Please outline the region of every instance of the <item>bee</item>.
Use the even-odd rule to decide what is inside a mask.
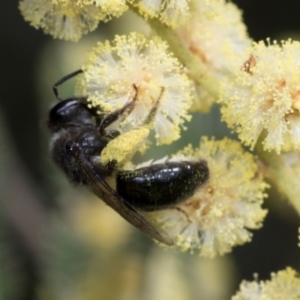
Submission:
[[[174,245],[172,240],[163,230],[159,230],[141,213],[155,211],[173,207],[191,197],[198,188],[206,183],[209,177],[209,171],[206,161],[202,160],[196,161],[168,161],[152,164],[132,170],[125,170],[118,168],[118,163],[114,158],[103,165],[100,160],[102,151],[108,146],[110,142],[120,135],[119,130],[107,130],[107,127],[115,122],[129,110],[133,107],[135,99],[120,109],[108,114],[98,114],[99,108],[95,109],[88,106],[87,97],[73,97],[63,100],[58,93],[58,86],[67,80],[83,72],[79,70],[64,77],[53,86],[54,93],[59,101],[49,112],[47,126],[51,134],[50,150],[53,160],[64,173],[71,183],[77,185],[81,184],[90,188],[92,192],[129,222],[140,230],[158,241],[167,245]],[[113,186],[109,183],[113,181]]]

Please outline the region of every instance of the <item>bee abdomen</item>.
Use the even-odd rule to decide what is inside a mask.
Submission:
[[[190,162],[186,161],[178,162],[168,162],[161,164],[155,164],[148,167],[144,167],[133,171],[121,171],[117,174],[116,181],[116,188],[118,193],[132,205],[138,209],[146,211],[153,211],[170,207],[175,205],[185,200],[193,195],[198,187],[204,184],[209,179],[209,171],[206,162],[202,160]]]

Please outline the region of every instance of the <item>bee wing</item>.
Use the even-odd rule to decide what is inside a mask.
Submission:
[[[144,233],[159,241],[160,242],[170,246],[174,244],[171,238],[164,232],[160,232],[145,219],[143,215],[142,215],[132,206],[114,190],[110,187],[100,174],[97,173],[92,165],[85,157],[79,149],[75,149],[79,151],[74,156],[83,174],[87,180],[92,191],[108,205],[111,207],[130,223],[139,229]]]

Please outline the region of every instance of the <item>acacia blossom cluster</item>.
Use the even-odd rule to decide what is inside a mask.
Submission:
[[[107,21],[122,14],[130,7],[141,14],[144,19],[155,18],[173,29],[173,34],[196,58],[216,80],[223,82],[220,100],[224,120],[235,129],[244,143],[253,147],[261,133],[265,134],[264,147],[268,150],[296,150],[300,148],[299,98],[300,92],[299,54],[300,43],[288,41],[281,44],[259,43],[252,45],[242,20],[242,13],[234,4],[223,0],[135,0],[22,0],[19,5],[24,18],[32,24],[57,38],[76,41],[84,34],[95,29],[100,21]],[[132,166],[130,161],[134,152],[144,146],[152,129],[158,144],[169,144],[180,138],[185,122],[190,120],[189,110],[208,112],[215,98],[188,77],[189,71],[171,52],[166,42],[154,35],[149,38],[135,32],[125,36],[116,36],[113,41],[99,42],[91,51],[88,59],[82,67],[83,73],[77,77],[76,95],[86,97],[90,107],[98,108],[99,116],[121,111],[118,118],[108,129],[117,129],[120,133],[101,153],[101,163],[106,164],[115,160],[117,168],[122,169],[126,163]],[[203,138],[198,149],[187,147],[170,160],[195,160],[204,159],[208,164],[210,177],[205,186],[198,188],[193,196],[173,208],[156,212],[152,215],[182,250],[198,251],[201,256],[212,257],[230,252],[233,247],[251,240],[252,234],[249,230],[256,229],[261,226],[267,211],[262,208],[266,185],[263,180],[253,155],[244,151],[238,142],[228,140],[216,141]]]
[[[255,229],[260,228],[267,211],[262,208],[263,199],[266,195],[263,190],[268,186],[263,181],[254,158],[251,154],[244,151],[238,142],[226,139],[220,141],[210,140],[203,138],[198,149],[186,148],[175,156],[171,160],[193,160],[206,159],[210,173],[208,182],[196,190],[192,197],[170,209],[155,212],[154,217],[173,239],[176,245],[184,251],[199,251],[200,256],[211,258],[219,254],[221,255],[230,251],[234,246],[243,244],[251,240],[252,233],[247,229]]]
[[[125,132],[140,126],[148,125],[155,130],[155,134],[158,144],[168,144],[180,137],[180,130],[185,120],[189,120],[188,110],[191,105],[191,84],[184,72],[181,64],[168,50],[168,45],[156,36],[149,40],[144,36],[135,32],[127,36],[116,36],[113,42],[98,43],[96,47],[91,51],[88,61],[82,67],[84,73],[78,77],[77,94],[87,96],[91,106],[98,107],[101,112],[112,112],[129,106],[128,110],[121,115],[117,123],[118,130]]]
[[[41,28],[46,33],[51,35],[55,38],[73,41],[77,41],[85,34],[96,29],[100,21],[106,22],[115,17],[120,17],[128,8],[129,4],[134,6],[138,9],[145,19],[149,18],[158,18],[167,25],[174,28],[185,23],[190,16],[189,0],[174,1],[170,0],[165,1],[159,0],[92,0],[20,0],[20,9],[24,19],[37,29]],[[198,0],[203,2],[205,0]]]

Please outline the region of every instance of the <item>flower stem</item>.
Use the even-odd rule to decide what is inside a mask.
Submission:
[[[169,44],[171,50],[174,54],[187,69],[188,71],[187,75],[193,80],[201,86],[208,92],[215,97],[218,98],[219,94],[220,82],[211,74],[207,68],[198,57],[193,54],[182,42],[179,38],[177,34],[174,30],[162,23],[156,18],[153,18],[146,21],[156,33],[160,37]],[[139,10],[134,5],[130,5],[131,10],[140,16]]]
[[[286,162],[282,156],[278,154],[274,151],[269,152],[264,150],[260,139],[258,141],[255,149],[259,156],[265,164],[266,172],[266,176],[276,187],[278,191],[285,195],[296,211],[300,216],[300,186],[299,181],[295,175],[293,170]]]

